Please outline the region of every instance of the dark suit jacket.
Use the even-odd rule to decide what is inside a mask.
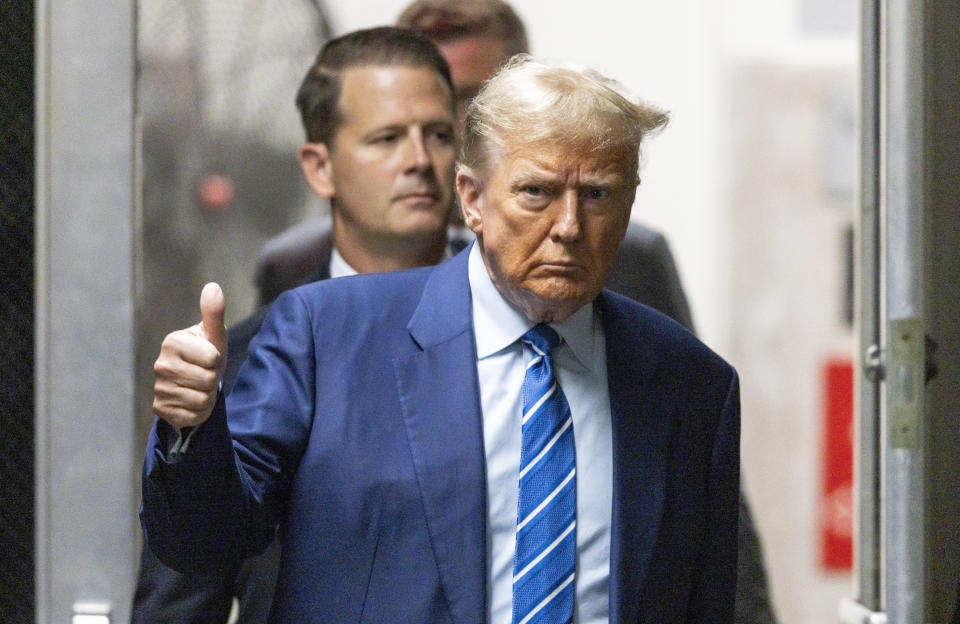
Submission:
[[[271,541],[275,524],[282,524],[282,561],[273,610],[275,620],[294,622],[482,622],[485,616],[486,488],[466,252],[437,267],[321,282],[286,293],[273,305],[230,394],[196,435],[187,454],[173,458],[163,453],[171,430],[160,421],[152,432],[144,465],[142,521],[148,545],[171,567],[197,570],[235,565],[238,558]],[[736,575],[739,408],[736,373],[673,320],[606,290],[598,299],[606,337],[614,444],[614,502],[611,532],[611,622],[690,623],[732,622]]]
[[[691,331],[694,327],[690,310],[669,245],[663,235],[642,225],[631,222],[616,256],[606,283],[607,288],[651,307],[669,316]]]
[[[254,280],[258,294],[258,308],[271,303],[283,292],[291,288],[314,281],[319,265],[319,260],[325,257],[324,268],[328,264],[332,248],[331,223],[329,217],[317,219],[309,219],[293,226],[278,235],[267,240],[262,249],[256,263]]]

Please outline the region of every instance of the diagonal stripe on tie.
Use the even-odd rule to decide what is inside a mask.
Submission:
[[[521,453],[513,601],[513,624],[543,623],[548,624],[572,622],[575,601],[576,481],[574,432],[569,406],[555,375],[551,352],[560,342],[559,334],[547,325],[540,324],[528,331],[520,340],[531,348],[533,356],[526,368],[523,386],[523,411],[521,415]]]
[[[575,476],[576,472],[575,468],[570,471],[568,475],[560,485],[555,489],[535,508],[518,522],[517,531],[520,531],[553,501],[557,498],[557,496],[565,490],[567,486]]]
[[[565,579],[561,585],[554,590],[543,600],[532,609],[518,624],[527,624],[555,599],[560,593],[569,588],[575,579],[575,575],[571,574]]]
[[[560,430],[555,433],[545,444],[543,444],[536,456],[530,459],[528,463],[521,468],[520,478],[523,479],[530,470],[538,466],[541,460],[552,450],[554,446],[572,425],[572,418],[567,418],[561,426]]]
[[[532,416],[536,415],[540,407],[553,396],[553,392],[557,389],[557,384],[554,383],[532,406],[525,410],[522,421],[522,424],[526,424]]]

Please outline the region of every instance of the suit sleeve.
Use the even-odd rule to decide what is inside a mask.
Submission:
[[[223,622],[227,621],[238,580],[242,576],[237,569],[190,574],[183,574],[164,565],[148,546],[142,549],[132,608],[131,624],[157,624],[176,621],[207,622]],[[250,317],[231,327],[228,333],[229,355],[222,386],[225,394],[229,394],[242,363],[246,360],[249,344],[260,328],[267,311],[266,305]],[[268,611],[270,599],[261,595],[267,588],[271,591],[275,582],[277,556],[275,552],[267,564],[260,560],[267,555],[247,559],[240,569],[245,571],[253,569],[256,582],[241,584],[241,608],[258,608]],[[273,543],[267,554],[278,550],[278,546]],[[259,620],[266,621],[266,613]],[[245,591],[248,585],[251,591]]]
[[[737,580],[739,496],[739,453],[740,419],[739,384],[737,375],[733,370],[714,438],[709,485],[710,498],[708,508],[709,515],[708,530],[701,545],[701,565],[691,594],[693,598],[686,621],[692,624],[704,624],[708,623],[727,624],[734,622],[735,600]]]
[[[162,562],[178,571],[230,570],[243,558],[261,551],[269,544],[284,510],[289,487],[308,437],[314,410],[314,369],[313,326],[309,308],[297,293],[285,293],[272,307],[258,336],[251,342],[249,358],[240,371],[227,401],[221,393],[213,413],[194,436],[187,453],[173,454],[166,451],[172,429],[159,419],[150,433],[143,468],[141,519],[146,542]]]

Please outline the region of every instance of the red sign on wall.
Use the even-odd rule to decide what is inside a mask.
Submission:
[[[822,474],[819,500],[820,556],[821,566],[830,571],[847,571],[852,569],[853,559],[853,367],[852,358],[832,358],[826,362],[823,373],[824,393],[822,440]]]

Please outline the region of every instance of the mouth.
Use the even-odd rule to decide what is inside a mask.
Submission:
[[[417,191],[400,194],[396,197],[396,201],[407,203],[419,204],[424,203],[434,203],[439,200],[439,192],[424,190],[426,191]]]
[[[585,269],[583,264],[569,260],[555,260],[540,263],[540,268],[549,272],[560,273],[569,273],[581,271]]]

